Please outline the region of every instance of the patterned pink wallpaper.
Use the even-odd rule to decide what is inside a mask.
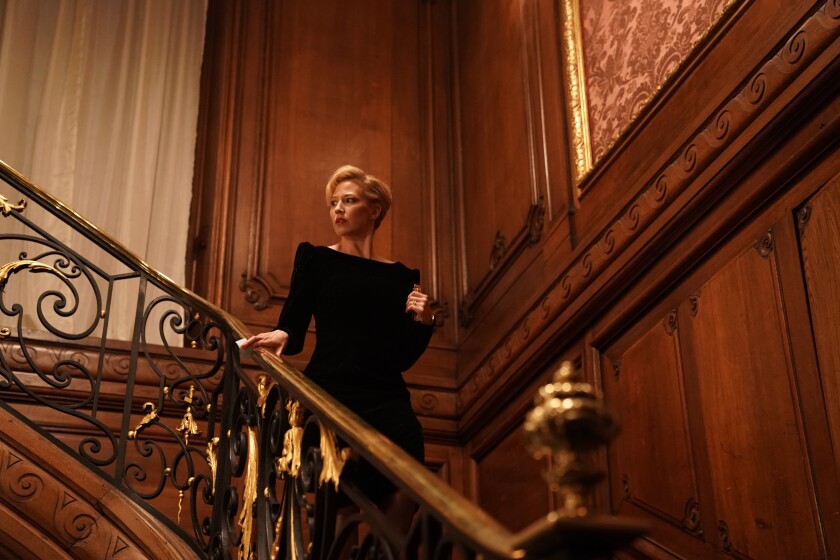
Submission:
[[[684,59],[701,36],[712,26],[732,0],[578,0],[580,4],[586,94],[589,113],[590,137],[594,162],[601,157],[657,90]]]

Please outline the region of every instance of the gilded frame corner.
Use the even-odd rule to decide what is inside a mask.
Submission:
[[[561,26],[564,80],[566,85],[566,92],[570,139],[570,149],[573,162],[574,183],[577,187],[593,168],[593,160],[588,113],[582,38],[582,26],[579,0],[561,0]]]

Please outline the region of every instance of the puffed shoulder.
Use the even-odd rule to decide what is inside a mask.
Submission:
[[[296,252],[296,257],[305,255],[310,254],[314,251],[315,247],[311,243],[307,241],[302,241],[298,246]]]
[[[294,264],[295,267],[305,266],[313,257],[315,252],[315,247],[311,243],[304,241],[299,244],[295,253]]]

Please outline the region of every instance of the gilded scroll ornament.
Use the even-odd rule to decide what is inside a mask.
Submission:
[[[181,488],[179,488],[179,498],[178,503],[177,516],[176,520],[178,524],[180,524],[184,494],[184,490]],[[195,481],[195,477],[190,477],[187,482],[188,485],[192,485]]]
[[[338,490],[341,473],[346,462],[350,456],[351,452],[350,448],[338,449],[335,435],[332,431],[322,425],[320,429],[320,447],[323,464],[319,478],[319,487],[325,483],[332,482],[336,491]]]
[[[205,452],[205,457],[211,472],[211,482],[212,480],[211,491],[214,496],[215,494],[215,487],[218,465],[218,451],[219,437],[215,437],[207,442]]]
[[[26,208],[26,202],[23,198],[16,204],[11,203],[4,195],[0,195],[0,212],[4,217],[8,217],[13,210],[20,213]]]
[[[257,406],[260,407],[262,416],[265,417],[267,401],[271,389],[276,383],[272,382],[268,375],[260,375],[258,378],[258,388],[257,386],[258,395]]]
[[[585,86],[581,18],[578,0],[562,0],[562,39],[564,46],[563,52],[565,56],[564,65],[571,125],[572,146],[576,183],[580,183],[592,168],[593,161]]]
[[[276,460],[276,472],[279,474],[288,474],[292,477],[297,477],[300,471],[301,461],[301,449],[303,433],[303,424],[304,410],[297,400],[289,399],[286,405],[290,427],[285,433],[281,457]]]
[[[22,270],[28,269],[33,272],[49,272],[59,277],[64,280],[69,282],[69,280],[62,272],[51,266],[34,260],[20,260],[10,262],[0,267],[0,292],[3,291],[11,275]]]
[[[280,542],[282,535],[282,529],[284,518],[284,516],[281,509],[281,514],[279,515],[275,525],[275,536],[274,540],[272,544],[272,549],[271,558],[278,558],[280,550]]]
[[[583,516],[588,513],[585,504],[586,493],[604,475],[595,463],[592,452],[613,438],[617,430],[616,424],[596,395],[591,384],[582,382],[578,379],[571,362],[564,362],[556,373],[553,382],[540,388],[534,407],[528,414],[524,426],[528,442],[536,457],[548,456],[553,459],[545,478],[553,488],[561,494],[562,506],[557,514],[567,517]]]
[[[142,409],[147,413],[145,415],[134,429],[129,431],[127,435],[128,439],[131,440],[135,439],[140,430],[151,424],[153,422],[159,417],[158,412],[154,403],[150,402],[145,402]]]
[[[239,522],[242,532],[239,548],[239,560],[251,560],[254,556],[252,537],[253,527],[253,517],[252,512],[257,496],[258,452],[258,443],[256,429],[248,426],[248,451],[243,493],[243,502],[239,518]]]
[[[194,386],[190,385],[189,394],[184,400],[187,403],[187,407],[183,417],[176,429],[183,436],[185,444],[188,444],[190,436],[197,436],[201,434],[199,427],[192,414],[192,405],[194,398]]]

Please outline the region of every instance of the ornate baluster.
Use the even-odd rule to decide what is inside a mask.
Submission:
[[[611,440],[617,432],[617,425],[598,398],[592,385],[579,380],[570,362],[564,362],[556,373],[553,382],[542,387],[535,401],[535,408],[528,413],[524,426],[528,442],[536,457],[549,456],[551,460],[549,469],[545,474],[547,482],[560,493],[562,504],[557,514],[562,517],[574,517],[587,515],[586,498],[590,490],[603,476],[603,471],[595,464],[594,451]]]

